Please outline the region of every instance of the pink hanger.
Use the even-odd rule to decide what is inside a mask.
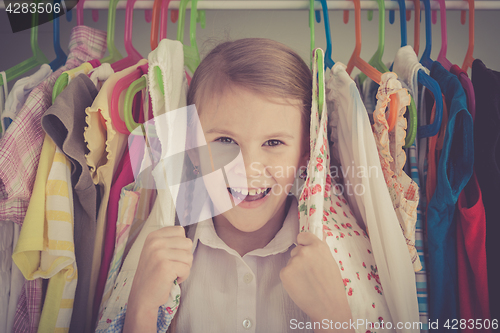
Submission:
[[[441,29],[441,48],[438,56],[437,61],[441,63],[444,68],[449,71],[450,71],[452,64],[446,57],[447,47],[447,38],[446,15],[446,7],[445,0],[438,0],[439,2],[440,9]]]
[[[113,89],[110,106],[110,115],[113,125],[118,132],[129,135],[130,133],[125,123],[122,119],[120,115],[120,110],[119,106],[120,98],[121,94],[125,92],[132,83],[133,82],[143,76],[143,75],[148,73],[148,64],[146,64],[139,66],[131,73],[120,79],[115,85]]]
[[[79,0],[77,4],[77,26],[84,25],[83,13],[83,9],[85,0]],[[97,22],[98,20],[98,10],[92,10],[92,17],[94,22]]]
[[[143,59],[142,55],[133,47],[132,42],[133,20],[133,9],[134,5],[137,0],[127,0],[126,11],[125,27],[124,38],[124,45],[128,56],[110,65],[115,72],[120,71],[136,64],[139,60]]]
[[[77,3],[77,25],[79,26],[84,24],[83,21],[83,9],[85,0],[79,0]]]
[[[475,14],[475,7],[474,0],[464,0],[469,2],[469,43],[465,59],[462,66],[462,70],[466,72],[471,67],[474,60],[473,56],[474,46],[474,36]],[[466,12],[462,10],[461,17],[461,23],[465,25],[466,17]]]

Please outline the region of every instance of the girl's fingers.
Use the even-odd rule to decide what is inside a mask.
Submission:
[[[191,251],[192,249],[192,243],[191,239],[184,237],[186,236],[164,237],[160,237],[156,236],[146,240],[145,246],[151,251],[156,251],[166,249],[178,249],[182,250]]]
[[[174,262],[175,268],[176,273],[177,271],[178,277],[177,281],[179,284],[181,283],[187,279],[190,273],[190,270],[191,266],[184,263],[176,262]]]
[[[189,266],[189,268],[192,266],[193,258],[191,251],[188,251],[176,249],[168,249],[170,250],[165,253],[166,258],[172,262],[181,263],[185,264]]]
[[[149,235],[153,238],[160,237],[185,237],[185,231],[184,227],[180,226],[167,226],[153,232]]]
[[[300,232],[297,237],[297,243],[300,245],[304,245],[304,246],[313,244],[318,240],[319,240],[317,236],[310,232]]]

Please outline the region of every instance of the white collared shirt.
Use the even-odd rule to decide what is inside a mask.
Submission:
[[[193,241],[194,260],[188,279],[181,284],[182,295],[179,309],[177,332],[205,333],[246,332],[270,333],[289,332],[313,332],[309,330],[292,329],[303,323],[310,322],[309,318],[293,301],[283,287],[279,274],[281,269],[287,265],[291,251],[294,247],[299,230],[297,199],[293,197],[293,201],[281,228],[276,235],[264,248],[253,250],[242,257],[222,241],[215,231],[212,218],[201,222],[189,231],[189,236]]]

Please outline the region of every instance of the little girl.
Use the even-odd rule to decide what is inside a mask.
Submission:
[[[206,141],[239,148],[244,162],[233,165],[230,171],[232,179],[226,193],[217,193],[205,184],[213,202],[226,195],[237,205],[221,214],[185,229],[180,226],[166,227],[149,234],[142,251],[129,298],[124,327],[124,332],[156,332],[158,308],[167,302],[172,285],[176,278],[182,290],[181,304],[169,328],[169,332],[286,332],[290,331],[313,332],[304,325],[308,322],[349,322],[352,318],[339,268],[327,244],[312,233],[305,232],[299,233],[298,201],[290,191],[300,169],[306,168],[309,155],[309,128],[311,112],[312,84],[311,70],[294,51],[282,44],[266,39],[250,38],[220,44],[207,55],[195,72],[188,92],[187,105],[195,104]],[[190,154],[194,173],[204,172],[199,157]]]

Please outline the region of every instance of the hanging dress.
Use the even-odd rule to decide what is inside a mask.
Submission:
[[[381,282],[384,287],[386,300],[392,317],[394,321],[418,321],[418,308],[415,284],[415,277],[408,252],[407,246],[385,182],[374,137],[367,112],[355,84],[345,70],[345,65],[338,63],[332,68],[327,85],[328,93],[327,97],[328,105],[328,125],[332,144],[331,148],[332,156],[341,163],[344,180],[345,194],[357,219],[364,222],[369,232],[371,245],[379,272]],[[391,242],[384,241],[391,238]]]
[[[299,199],[299,210],[300,232],[310,231],[323,240],[323,231],[327,233],[326,241],[330,248],[333,256],[339,267],[345,286],[345,290],[354,322],[358,319],[378,324],[382,321],[391,322],[396,317],[391,317],[377,267],[368,236],[358,224],[342,192],[341,185],[333,182],[330,173],[330,157],[327,126],[328,122],[328,115],[325,101],[320,118],[318,107],[318,85],[315,81],[313,85],[313,93],[310,130],[310,159],[307,169],[307,178]],[[356,328],[356,332],[378,331],[375,324],[372,329],[360,326]],[[318,66],[314,60],[313,65],[313,78],[317,77]],[[314,52],[323,52],[320,48]],[[324,64],[320,64],[322,70]]]

